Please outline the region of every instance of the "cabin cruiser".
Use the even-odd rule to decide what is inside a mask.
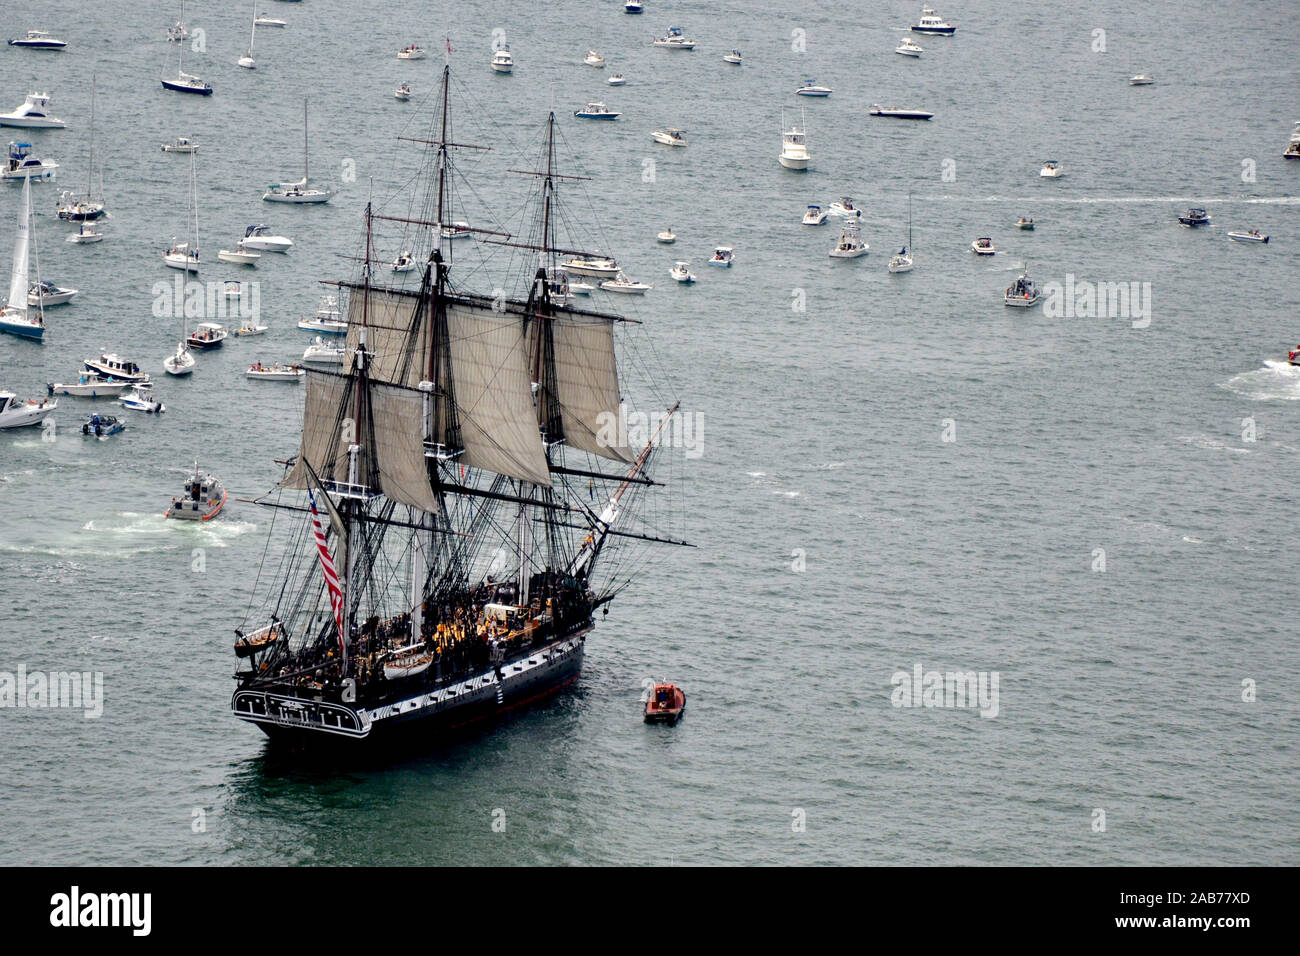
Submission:
[[[1004,291],[1004,305],[1011,307],[1027,308],[1035,305],[1039,301],[1041,294],[1034,284],[1033,280],[1028,277],[1027,272],[1022,274]]]
[[[164,359],[163,365],[166,373],[176,377],[183,377],[193,373],[196,361],[184,342],[179,342],[176,351]]]
[[[28,292],[27,298],[29,306],[45,308],[70,302],[79,293],[76,289],[60,287],[49,281],[41,281],[31,286]]]
[[[575,117],[588,119],[605,120],[616,120],[622,113],[609,110],[603,102],[589,102],[584,109],[574,111]]]
[[[676,49],[693,50],[696,45],[696,40],[685,38],[681,28],[674,26],[669,28],[668,33],[664,36],[653,41],[653,45],[657,47]]]
[[[955,34],[955,27],[943,20],[932,8],[924,7],[918,24],[911,27],[912,32],[930,35],[951,36]]]
[[[124,408],[152,413],[161,413],[165,411],[165,405],[154,396],[152,382],[141,382],[133,384],[124,396],[120,397],[119,402]]]
[[[286,365],[277,362],[270,367],[257,362],[250,365],[246,374],[247,378],[252,379],[274,381],[300,381],[305,377],[306,371],[303,366],[295,363]]]
[[[50,114],[51,97],[46,94],[33,92],[28,94],[23,104],[8,113],[0,113],[0,126],[7,126],[23,128],[42,128],[59,129],[66,128],[66,122]]]
[[[598,69],[603,69],[605,66],[605,58],[595,50],[589,50],[584,58],[584,63]]]
[[[406,273],[416,269],[417,263],[409,249],[403,249],[391,264],[391,271],[395,273]]]
[[[172,245],[163,255],[164,264],[172,268],[196,274],[199,272],[199,251],[195,249],[191,250],[189,242],[177,243],[173,236]]]
[[[892,118],[915,120],[930,120],[934,114],[928,111],[890,107],[883,107],[877,104],[872,104],[868,115]]]
[[[1178,217],[1181,224],[1192,227],[1211,224],[1211,217],[1204,208],[1197,207],[1190,208],[1185,215]]]
[[[720,246],[716,247],[714,255],[708,261],[709,265],[729,268],[733,265],[734,259],[734,251],[732,247]]]
[[[255,266],[263,254],[246,247],[241,240],[233,250],[222,249],[218,251],[218,259],[225,262],[242,265]]]
[[[443,226],[440,232],[442,238],[448,240],[455,240],[465,238],[472,238],[473,232],[468,222],[463,220],[454,220],[450,224]]]
[[[910,38],[905,36],[894,52],[898,54],[913,57],[919,57],[924,51],[923,47]]]
[[[347,350],[344,346],[340,346],[328,343],[318,335],[308,346],[302,355],[302,362],[310,364],[342,364]]]
[[[67,46],[66,42],[56,38],[50,34],[35,30],[28,30],[24,37],[8,40],[8,45],[18,47],[49,50],[61,50]]]
[[[818,205],[814,204],[809,204],[802,218],[802,224],[818,226],[826,223],[829,214]]]
[[[794,94],[809,97],[828,97],[833,91],[831,88],[815,84],[812,80],[806,80],[795,92]]]
[[[742,55],[739,50],[733,50],[723,56],[723,61],[735,65],[742,65],[743,61]]]
[[[1014,225],[1021,230],[1032,231],[1036,228],[1034,222],[1031,218],[1025,217],[1021,217],[1016,220]]]
[[[869,246],[861,237],[857,218],[847,218],[843,226],[840,239],[828,254],[833,258],[855,258],[867,254],[869,250]]]
[[[907,246],[901,248],[899,253],[891,257],[887,264],[887,268],[890,273],[899,273],[910,272],[914,267],[914,261],[912,256],[908,253]]]
[[[1059,178],[1064,176],[1064,172],[1060,165],[1057,161],[1046,161],[1040,170],[1040,177],[1051,178]]]
[[[91,398],[104,397],[117,397],[130,383],[110,378],[105,378],[93,373],[81,373],[76,383],[47,383],[47,389],[50,395],[62,395]]]
[[[595,277],[604,279],[616,277],[620,272],[617,262],[612,257],[590,256],[588,257],[576,257],[559,264],[559,268],[568,273]]]
[[[1269,236],[1262,234],[1257,228],[1243,231],[1229,231],[1227,235],[1230,240],[1242,242],[1265,243],[1269,243]]]
[[[79,231],[68,236],[65,241],[68,243],[79,244],[87,244],[99,242],[103,240],[104,234],[96,230],[93,224],[82,221]]]
[[[186,343],[190,348],[202,350],[221,347],[228,334],[227,329],[216,323],[206,322],[199,324],[187,338]]]
[[[102,439],[121,432],[126,428],[125,422],[113,416],[103,415],[93,413],[88,416],[81,429],[83,435],[92,435]]]
[[[172,498],[171,503],[166,513],[167,518],[205,521],[217,516],[227,500],[227,492],[220,481],[211,475],[200,472],[196,460],[193,474],[186,480],[183,494]]]
[[[413,43],[407,47],[402,49],[397,52],[397,58],[405,60],[414,60],[423,59],[426,55],[426,51]]]
[[[783,140],[782,149],[778,159],[780,164],[785,168],[797,171],[803,171],[807,169],[810,163],[811,157],[806,141],[806,134],[805,130],[793,125],[789,130],[783,132]]]
[[[84,196],[66,190],[61,193],[57,206],[57,216],[60,220],[84,222],[97,219],[105,214],[105,205],[103,201]]]
[[[686,703],[685,692],[672,683],[657,683],[651,689],[649,697],[645,705],[644,720],[648,723],[667,723],[672,727],[683,714]]]
[[[983,256],[991,256],[996,254],[996,250],[990,237],[980,237],[971,243],[970,247],[973,253]]]
[[[832,202],[830,206],[830,213],[842,217],[852,217],[856,218],[861,217],[862,213],[861,209],[855,205],[852,199],[848,197],[842,197],[838,201]]]
[[[690,284],[696,282],[696,276],[689,269],[687,261],[676,261],[674,265],[670,270],[670,276],[676,281],[683,284]]]
[[[1130,78],[1129,82],[1131,86],[1135,86],[1152,85],[1154,82],[1153,78],[1144,74],[1139,74]]]
[[[621,86],[626,85],[626,78],[620,73],[615,73],[607,78],[607,84],[611,86]]]
[[[508,45],[495,51],[491,61],[491,66],[494,71],[500,73],[511,73],[514,65],[513,58]]]
[[[682,130],[674,128],[663,128],[652,132],[651,136],[656,142],[671,146],[679,146],[683,147],[687,145]]]
[[[87,370],[105,379],[113,379],[131,384],[148,380],[149,376],[135,363],[124,359],[113,353],[104,353],[97,359],[86,359],[83,364]]]
[[[54,178],[54,171],[59,168],[59,164],[51,160],[44,160],[31,155],[32,144],[22,142],[10,142],[8,159],[4,168],[0,170],[0,180],[12,180],[25,179],[48,180]]]
[[[169,144],[163,144],[161,148],[163,152],[190,153],[196,153],[200,146],[190,138],[182,136],[178,138]]]
[[[244,237],[240,242],[241,247],[263,251],[286,253],[293,244],[292,240],[286,237],[269,234],[269,227],[263,224],[258,224],[247,227]]]
[[[394,91],[394,97],[401,101],[409,101],[412,95],[411,89],[407,83],[403,82]]]
[[[0,390],[0,429],[18,428],[38,425],[56,409],[58,403],[47,398],[39,402],[29,399],[25,401],[19,400],[14,393]]]
[[[657,234],[656,239],[657,242],[663,244],[674,244],[677,238],[676,234],[672,232],[671,227],[670,228]]]
[[[213,90],[211,85],[196,75],[187,73],[179,69],[175,79],[161,78],[160,82],[165,89],[204,96],[212,96]]]
[[[644,283],[634,281],[620,271],[615,278],[600,282],[600,288],[606,291],[642,295],[653,287]]]

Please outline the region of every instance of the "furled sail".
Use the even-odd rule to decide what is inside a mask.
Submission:
[[[618,443],[623,430],[617,428],[620,411],[620,395],[612,320],[605,317],[560,313],[550,319],[553,345],[557,400],[560,406],[565,438],[568,446],[619,462],[629,463],[636,459],[632,451]]]

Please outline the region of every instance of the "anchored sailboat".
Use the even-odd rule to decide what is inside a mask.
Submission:
[[[262,198],[266,201],[300,204],[315,204],[328,202],[333,194],[329,188],[309,188],[307,100],[304,100],[304,175],[302,180],[292,183],[272,184]]]
[[[43,305],[40,298],[34,307],[29,304],[29,267],[34,246],[32,239],[31,180],[24,180],[22,201],[12,263],[10,288],[6,302],[0,310],[0,331],[31,339],[43,340],[44,326]],[[40,283],[39,265],[37,267],[37,285]]]
[[[669,542],[638,517],[641,501],[659,488],[650,468],[677,413],[676,403],[659,414],[657,425],[634,442],[618,426],[623,388],[614,342],[623,316],[573,308],[550,295],[559,255],[588,255],[583,250],[556,248],[556,185],[572,178],[554,170],[554,114],[549,118],[545,170],[526,172],[540,180],[539,220],[532,243],[477,228],[487,242],[535,251],[539,262],[525,299],[504,299],[459,289],[439,243],[429,252],[418,291],[377,286],[373,225],[384,220],[439,230],[451,220],[447,185],[452,149],[474,148],[447,140],[448,69],[444,69],[442,135],[425,143],[436,150],[437,186],[424,205],[437,219],[417,220],[366,213],[361,278],[338,284],[348,297],[346,353],[340,371],[307,371],[301,446],[275,495],[257,502],[298,513],[300,523],[281,576],[271,585],[265,607],[236,633],[235,653],[242,662],[231,711],[276,739],[341,744],[406,739],[400,731],[415,729],[422,744],[451,729],[503,713],[557,691],[576,680],[596,612],[631,582],[625,549],[637,542]],[[283,500],[290,491],[304,495],[296,504]]]

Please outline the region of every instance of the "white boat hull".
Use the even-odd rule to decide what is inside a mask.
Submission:
[[[803,171],[807,169],[811,160],[806,157],[790,157],[785,155],[781,155],[778,160],[782,166],[788,169],[799,171]]]
[[[34,426],[39,424],[55,410],[57,402],[47,402],[43,404],[31,405],[25,403],[12,405],[0,413],[0,429],[5,429]]]
[[[91,382],[71,384],[55,383],[49,386],[51,394],[91,398],[104,397],[117,398],[130,384],[119,381],[112,382],[102,381]]]
[[[261,257],[259,253],[224,250],[218,250],[218,259],[222,261],[234,264],[247,265],[254,266]]]
[[[241,244],[248,249],[281,253],[285,253],[293,246],[292,240],[269,237],[255,238],[245,238]]]

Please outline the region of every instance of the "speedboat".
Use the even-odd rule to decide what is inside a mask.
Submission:
[[[66,122],[50,114],[51,97],[46,94],[33,92],[28,94],[23,104],[8,113],[0,113],[0,126],[7,126],[23,128],[42,128],[61,129],[66,127]]]
[[[869,115],[876,116],[912,120],[930,120],[934,114],[928,111],[893,107],[883,107],[874,103],[869,110]]]
[[[54,50],[62,50],[67,46],[66,42],[56,38],[50,34],[35,30],[28,30],[24,37],[8,40],[8,45],[33,49]]]
[[[818,226],[826,223],[829,213],[818,205],[814,204],[809,204],[802,219],[802,224]]]
[[[621,86],[626,85],[626,78],[620,73],[615,73],[607,78],[607,84],[611,86]]]
[[[723,56],[723,61],[735,65],[742,65],[743,61],[742,55],[739,50],[733,50]]]
[[[261,253],[247,248],[242,241],[236,244],[235,250],[222,249],[218,251],[218,260],[234,264],[254,266],[261,257]]]
[[[624,5],[625,14],[639,14],[643,12],[643,4],[637,0],[627,0]]]
[[[66,190],[61,193],[57,206],[57,216],[60,220],[81,222],[99,219],[105,212],[105,205],[103,201],[92,199],[89,195],[83,196]]]
[[[1051,178],[1059,178],[1064,176],[1064,172],[1060,165],[1057,161],[1046,161],[1040,169],[1040,177]]]
[[[473,233],[468,222],[463,220],[454,220],[450,224],[443,226],[440,232],[443,239],[452,240],[467,238],[472,238]]]
[[[914,267],[914,261],[912,256],[908,252],[906,247],[902,247],[899,253],[891,257],[887,264],[887,268],[890,273],[899,273],[910,272]]]
[[[97,359],[86,359],[83,364],[87,370],[98,375],[102,378],[122,381],[131,384],[148,380],[149,376],[135,363],[124,359],[114,353],[104,353]]]
[[[235,336],[243,337],[259,335],[263,334],[268,331],[269,326],[256,324],[250,320],[243,323],[234,332]]]
[[[806,80],[795,92],[794,94],[809,97],[827,97],[834,91],[830,88],[816,84],[811,80]]]
[[[49,281],[42,281],[31,286],[28,292],[27,298],[29,306],[46,308],[67,303],[79,293],[76,289],[60,287]]]
[[[1009,307],[1027,308],[1037,304],[1041,296],[1032,279],[1028,277],[1027,272],[1022,274],[1004,291],[1004,304]]]
[[[923,47],[914,41],[909,37],[904,37],[898,47],[896,48],[895,53],[912,57],[919,57],[924,51]]]
[[[301,364],[282,364],[278,362],[269,367],[257,362],[250,365],[245,376],[250,379],[273,381],[300,381],[305,377],[306,371]]]
[[[991,256],[996,254],[996,250],[990,237],[980,237],[971,243],[970,247],[973,253],[983,256]]]
[[[1152,85],[1154,82],[1153,78],[1144,74],[1139,74],[1130,78],[1129,82],[1131,86],[1135,86]]]
[[[1233,241],[1259,243],[1269,243],[1269,236],[1261,234],[1258,229],[1252,229],[1243,231],[1229,231],[1227,235],[1229,239]]]
[[[68,243],[79,244],[86,244],[99,242],[103,240],[104,234],[95,230],[94,224],[82,221],[78,232],[70,235],[64,240]]]
[[[164,359],[163,365],[166,373],[176,377],[183,377],[192,373],[196,364],[196,361],[184,342],[179,342],[176,351]]]
[[[348,327],[348,322],[339,308],[338,301],[334,295],[322,295],[317,311],[314,316],[310,318],[304,317],[298,321],[298,328],[309,331],[333,335],[343,335],[347,333]]]
[[[105,378],[93,373],[82,373],[76,383],[48,383],[47,388],[50,395],[62,395],[91,398],[104,397],[116,397],[129,386],[127,382],[110,378]]]
[[[628,294],[642,295],[653,287],[650,285],[632,280],[620,271],[615,278],[600,282],[600,288],[606,291]]]
[[[132,385],[125,395],[120,398],[118,403],[125,408],[151,413],[160,413],[165,411],[165,405],[154,396],[152,382],[142,382]]]
[[[206,322],[200,324],[188,336],[186,342],[190,348],[202,350],[221,347],[228,334],[227,329],[216,323]]]
[[[681,28],[673,25],[664,37],[658,38],[652,42],[655,47],[674,49],[693,50],[696,45],[696,41],[685,37]]]
[[[836,245],[829,251],[829,256],[833,258],[856,258],[867,254],[870,246],[861,238],[857,218],[847,218],[843,226],[841,236]]]
[[[857,218],[861,217],[862,213],[861,209],[855,205],[852,199],[848,197],[842,197],[838,201],[832,202],[830,206],[830,213],[839,216],[847,218],[850,217]]]
[[[286,237],[269,234],[269,229],[264,223],[247,227],[244,237],[239,244],[243,247],[256,250],[283,253],[293,246],[293,241]]]
[[[805,130],[793,125],[789,130],[783,132],[783,140],[782,149],[778,158],[779,163],[785,168],[797,171],[803,171],[807,169],[810,163],[811,157],[806,141],[806,134]]]
[[[212,95],[213,89],[211,85],[196,75],[187,73],[179,69],[175,79],[161,78],[160,82],[164,88],[173,91],[208,96]]]
[[[595,50],[589,50],[584,58],[584,63],[589,66],[602,70],[605,66],[605,58]]]
[[[570,274],[584,275],[604,279],[613,278],[621,273],[617,261],[610,257],[592,256],[580,256],[558,264],[560,269]]]
[[[32,399],[22,401],[12,392],[0,391],[0,429],[18,428],[38,425],[56,409],[58,403],[47,398],[38,402]]]
[[[1204,208],[1196,207],[1189,208],[1185,215],[1179,217],[1179,222],[1186,226],[1193,227],[1205,225],[1209,225],[1211,221],[1211,217]]]
[[[912,32],[929,35],[951,36],[955,34],[955,27],[943,20],[932,8],[924,7],[918,24],[911,27]]]
[[[616,120],[622,113],[609,110],[603,102],[590,102],[584,109],[575,111],[574,112],[575,117],[588,119],[605,120]]]
[[[656,241],[662,244],[670,244],[675,243],[677,236],[672,232],[671,227],[667,230],[659,233],[656,237]]]
[[[417,266],[416,261],[408,249],[403,249],[401,252],[391,264],[391,271],[395,273],[405,273],[414,270]]]
[[[495,51],[491,61],[491,66],[494,71],[507,74],[511,73],[513,68],[513,58],[508,46],[503,46],[502,48]]]
[[[734,259],[734,251],[732,247],[721,246],[716,248],[714,254],[708,261],[708,265],[729,268],[733,265]]]
[[[200,146],[190,138],[182,136],[178,138],[169,144],[163,144],[161,148],[163,152],[188,153],[196,153]]]
[[[652,139],[659,143],[671,146],[678,146],[683,147],[687,145],[682,130],[674,128],[665,128],[656,130],[651,133]]]
[[[407,47],[402,49],[397,52],[397,58],[405,60],[414,60],[423,59],[426,55],[426,51],[422,48],[412,44]]]
[[[12,180],[25,179],[48,180],[54,178],[54,171],[59,168],[59,164],[51,160],[44,160],[31,155],[31,144],[22,142],[10,142],[8,160],[4,168],[0,170],[0,180]]]
[[[1030,218],[1026,217],[1021,217],[1016,220],[1014,225],[1021,230],[1029,231],[1033,231],[1035,227],[1034,221]]]
[[[172,245],[163,255],[164,264],[169,267],[196,274],[199,272],[199,251],[195,249],[191,250],[189,243],[177,243],[173,237]]]
[[[394,97],[401,101],[409,101],[411,97],[412,93],[408,84],[404,82],[397,87],[394,91]]]
[[[683,284],[690,284],[696,282],[696,276],[689,269],[687,261],[676,261],[674,266],[670,270],[670,276],[676,281]]]
[[[318,335],[308,346],[302,355],[302,362],[309,364],[342,364],[347,350],[343,347],[327,343]]]
[[[193,474],[186,480],[183,495],[173,497],[165,516],[169,518],[206,521],[216,517],[220,512],[227,500],[227,492],[220,481],[211,475],[200,472],[196,460]]]
[[[648,723],[666,723],[673,726],[683,714],[686,703],[686,697],[683,691],[672,683],[656,683],[651,689],[649,697],[645,705],[644,720]]]
[[[92,435],[102,439],[121,432],[126,428],[125,422],[113,416],[103,415],[93,413],[88,415],[86,420],[82,425],[82,434],[87,436]]]

